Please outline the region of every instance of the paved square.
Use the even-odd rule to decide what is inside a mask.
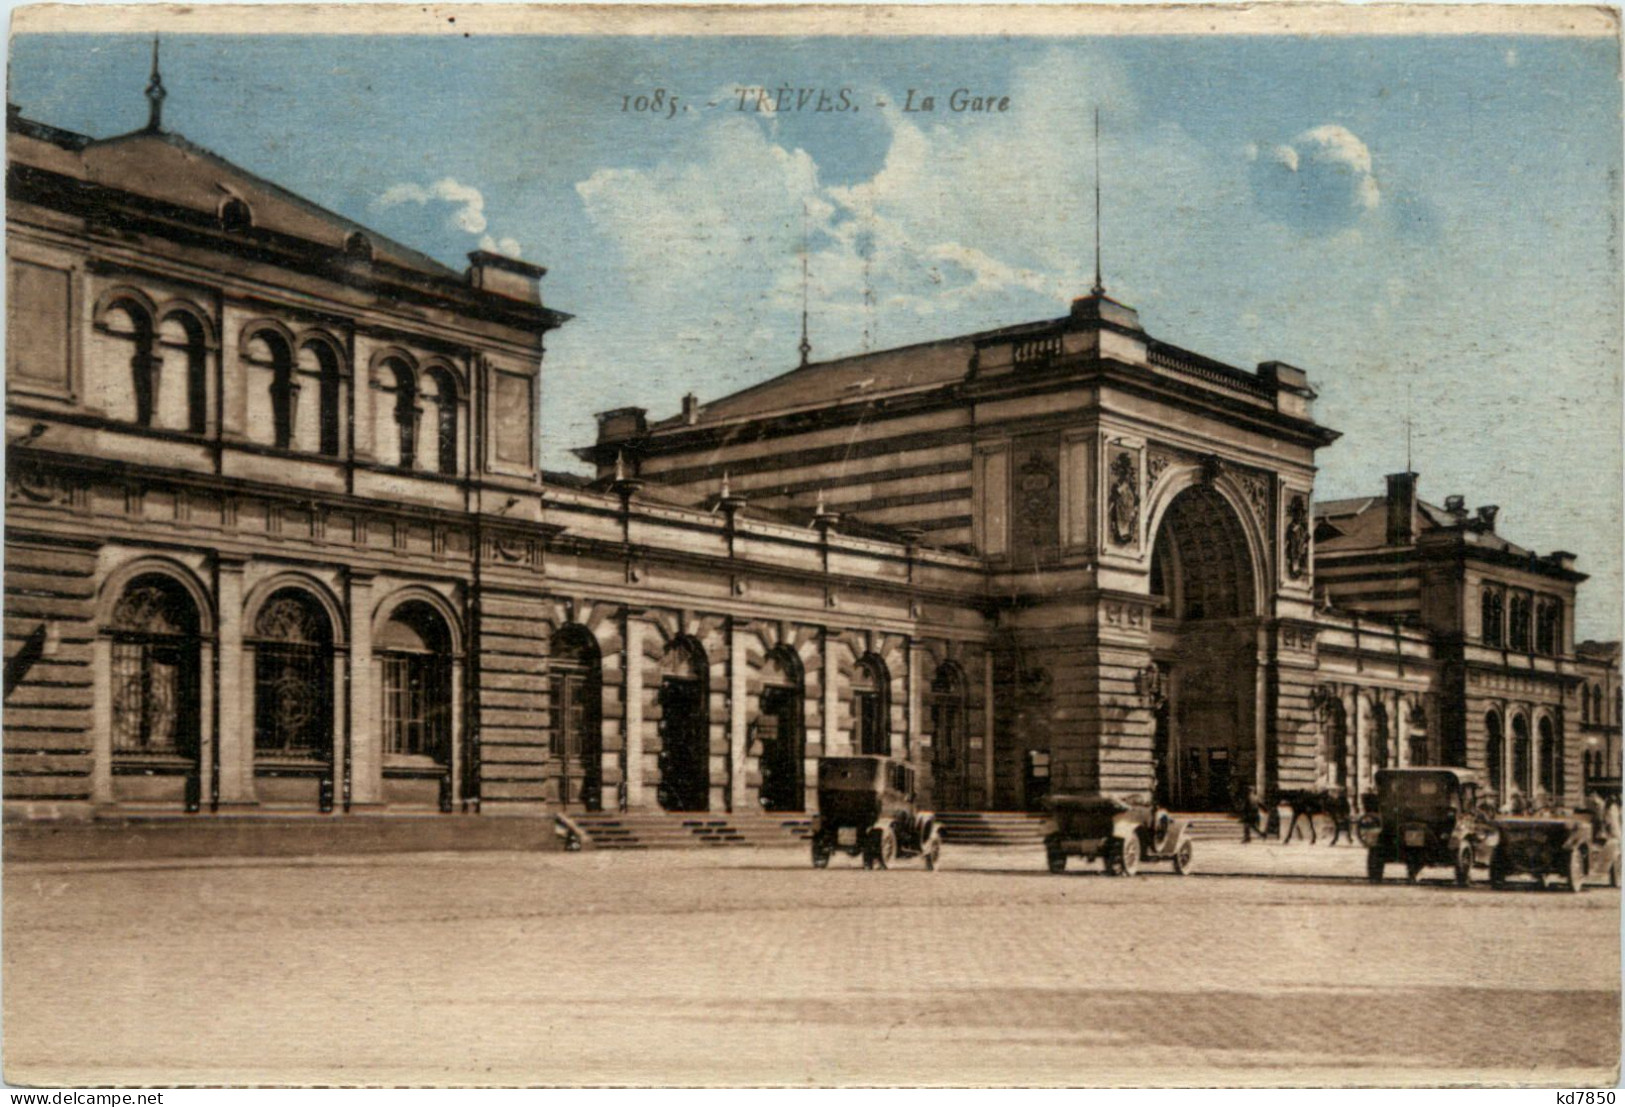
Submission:
[[[1366,884],[1361,850],[1206,844],[1202,874],[1183,878],[1152,870],[1128,881],[1088,871],[1049,875],[1037,850],[956,850],[935,875],[912,863],[874,874],[843,858],[817,873],[801,851],[410,855],[349,859],[8,866],[5,875],[5,1077],[14,1082],[184,1083],[925,1084],[1526,1082],[1583,1086],[1613,1079],[1620,1041],[1619,892],[1455,889],[1442,869],[1420,887]],[[1316,875],[1244,876],[1273,869]]]

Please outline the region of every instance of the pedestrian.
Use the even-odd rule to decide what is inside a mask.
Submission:
[[[1260,825],[1263,808],[1255,783],[1248,783],[1242,788],[1239,814],[1243,827],[1243,844],[1249,844],[1254,833],[1264,836]]]

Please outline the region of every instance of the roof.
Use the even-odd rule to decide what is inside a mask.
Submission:
[[[1013,324],[983,331],[811,363],[697,407],[697,425],[724,423],[851,401],[864,402],[877,397],[912,391],[924,391],[965,380],[977,347],[992,340],[1050,329],[1066,322],[1065,316],[1052,319]],[[653,433],[687,426],[681,414],[650,425]]]
[[[374,257],[441,279],[463,281],[463,275],[432,258],[308,200],[233,163],[173,132],[144,130],[100,140],[25,119],[13,111],[8,114],[8,159],[100,186],[195,211],[213,214],[232,197],[247,203],[255,226],[342,249],[352,234],[361,233],[369,239]]]
[[[1387,501],[1383,495],[1317,502],[1312,510],[1317,524],[1314,537],[1317,553],[1335,553],[1374,549],[1389,548],[1388,536]],[[1412,532],[1419,537],[1433,531],[1463,529],[1472,519],[1466,512],[1455,512],[1417,499]],[[1477,548],[1503,552],[1518,556],[1534,556],[1533,551],[1515,544],[1490,529],[1473,530],[1472,543]]]

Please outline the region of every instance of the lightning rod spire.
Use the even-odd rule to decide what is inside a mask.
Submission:
[[[148,132],[157,132],[161,130],[163,102],[167,94],[162,82],[159,63],[159,39],[156,35],[153,41],[151,74],[145,94],[149,101],[149,120],[146,128]]]
[[[1101,259],[1101,191],[1100,168],[1100,110],[1097,105],[1094,112],[1094,144],[1095,212],[1095,275],[1092,293],[1096,297],[1104,295],[1105,289],[1103,282]]]

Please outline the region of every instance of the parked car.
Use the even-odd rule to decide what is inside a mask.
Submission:
[[[1142,862],[1172,861],[1175,872],[1184,875],[1193,870],[1194,852],[1187,820],[1176,818],[1146,802],[1100,794],[1053,795],[1048,802],[1052,824],[1044,842],[1050,872],[1063,872],[1071,856],[1103,861],[1107,874],[1134,876]]]
[[[818,764],[818,811],[812,823],[811,848],[813,866],[824,869],[835,852],[861,857],[865,868],[888,868],[897,858],[922,857],[928,869],[935,869],[941,860],[941,832],[932,813],[917,809],[915,769],[907,763],[878,755],[823,757]]]
[[[1452,867],[1457,885],[1469,884],[1473,868],[1491,866],[1499,836],[1496,820],[1481,807],[1477,777],[1468,770],[1452,767],[1411,767],[1380,770],[1376,773],[1378,822],[1373,833],[1364,836],[1368,844],[1367,872],[1371,882],[1380,882],[1388,863],[1403,863],[1408,881],[1415,882],[1423,868],[1433,866]]]
[[[1503,816],[1499,821],[1500,841],[1491,864],[1490,876],[1493,886],[1504,887],[1509,876],[1527,874],[1544,884],[1549,875],[1559,876],[1571,892],[1581,892],[1587,882],[1605,880],[1613,887],[1619,887],[1620,848],[1618,839],[1601,814],[1583,811],[1570,815]]]

